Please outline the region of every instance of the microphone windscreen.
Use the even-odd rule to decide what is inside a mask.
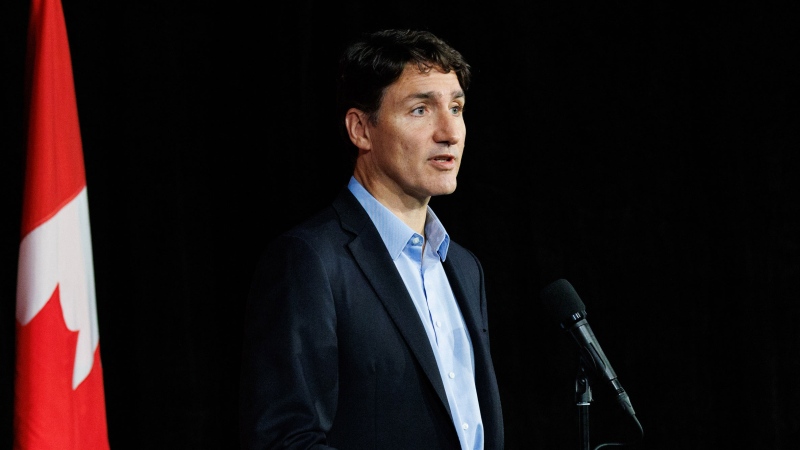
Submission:
[[[585,306],[572,285],[566,279],[559,279],[551,283],[541,290],[540,295],[544,308],[554,319],[563,324],[574,322],[576,314],[585,314]]]

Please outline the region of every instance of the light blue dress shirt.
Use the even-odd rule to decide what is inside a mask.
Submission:
[[[407,288],[421,319],[432,347],[446,392],[454,424],[458,433],[463,450],[482,450],[484,445],[483,430],[474,378],[474,357],[468,332],[442,265],[446,257],[450,239],[443,226],[430,207],[428,207],[425,228],[427,241],[376,200],[355,178],[351,177],[348,187],[365,209],[375,225]]]

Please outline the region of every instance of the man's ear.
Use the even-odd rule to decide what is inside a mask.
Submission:
[[[345,125],[351,142],[361,151],[367,151],[371,149],[371,144],[367,125],[369,120],[366,113],[356,108],[351,108],[346,112]]]

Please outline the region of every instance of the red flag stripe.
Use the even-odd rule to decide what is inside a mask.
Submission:
[[[23,236],[54,215],[59,209],[76,196],[86,184],[82,149],[70,54],[62,8],[59,0],[32,0],[28,37],[28,134],[28,150],[24,192],[24,203],[21,232]]]

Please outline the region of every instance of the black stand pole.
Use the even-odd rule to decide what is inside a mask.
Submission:
[[[578,417],[580,450],[590,450],[589,427],[589,407],[592,400],[592,396],[590,384],[584,366],[583,358],[580,358],[579,367],[575,384],[575,399],[578,409]]]

